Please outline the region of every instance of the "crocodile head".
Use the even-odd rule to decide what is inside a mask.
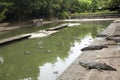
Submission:
[[[87,68],[88,65],[86,65],[88,64],[80,61],[79,60],[79,64],[83,67]]]

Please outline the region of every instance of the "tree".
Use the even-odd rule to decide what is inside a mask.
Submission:
[[[9,7],[13,4],[8,2],[2,1],[0,1],[0,21],[1,21],[6,18],[6,14],[8,11],[8,7]]]
[[[96,10],[100,7],[102,7],[102,9],[107,9],[116,10],[116,8],[119,12],[120,6],[120,0],[18,0],[20,1],[16,0],[0,0],[0,20],[2,20],[6,18],[7,19],[20,20],[36,18],[49,18],[54,17],[61,18],[59,17],[67,18],[69,15],[69,13],[74,13],[89,12],[89,11],[96,12]]]
[[[98,4],[99,8],[103,9],[107,9],[105,8],[109,7],[110,1],[112,0],[98,0]]]
[[[97,0],[92,0],[91,6],[91,10],[92,12],[96,12],[96,11],[98,8],[98,4]]]
[[[11,7],[9,12],[8,13],[7,18],[8,16],[11,20],[11,17],[13,20],[13,18],[17,20],[22,20],[28,17],[29,17],[29,16],[32,12],[33,8],[33,4],[32,0],[18,0],[20,1],[16,0],[6,0],[10,2],[10,3],[14,3],[13,4]]]
[[[116,10],[120,12],[120,0],[111,0],[109,9],[112,10]]]

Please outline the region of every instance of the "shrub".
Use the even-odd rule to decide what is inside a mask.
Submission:
[[[68,12],[62,12],[58,13],[58,18],[61,19],[65,19],[69,17],[69,16]]]

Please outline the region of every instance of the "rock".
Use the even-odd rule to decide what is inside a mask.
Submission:
[[[3,64],[4,62],[4,61],[3,57],[0,57],[0,64]]]
[[[53,52],[50,50],[45,51],[48,53],[49,53]]]
[[[40,49],[43,49],[43,46],[40,46]]]
[[[52,73],[57,74],[58,74],[58,71],[55,71]]]
[[[32,52],[28,51],[25,51],[24,54],[30,54]]]
[[[57,42],[57,46],[60,46],[62,44],[58,43]]]

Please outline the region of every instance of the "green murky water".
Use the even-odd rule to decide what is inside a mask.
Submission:
[[[75,58],[79,56],[81,52],[80,49],[90,44],[98,33],[99,33],[109,25],[111,21],[103,21],[99,22],[86,22],[79,26],[69,27],[66,28],[61,30],[59,32],[48,37],[42,38],[30,39],[19,41],[6,45],[0,46],[0,59],[1,57],[4,61],[0,65],[0,80],[55,80],[72,62]],[[29,31],[32,32],[33,30],[33,28],[29,29]],[[26,29],[22,29],[23,31],[19,33],[26,31]],[[16,29],[14,33],[16,33],[17,35]],[[38,30],[39,29],[35,29],[34,31]],[[0,36],[2,39],[3,33],[2,36]],[[13,29],[12,33],[14,31]],[[6,33],[5,34],[6,36]]]

